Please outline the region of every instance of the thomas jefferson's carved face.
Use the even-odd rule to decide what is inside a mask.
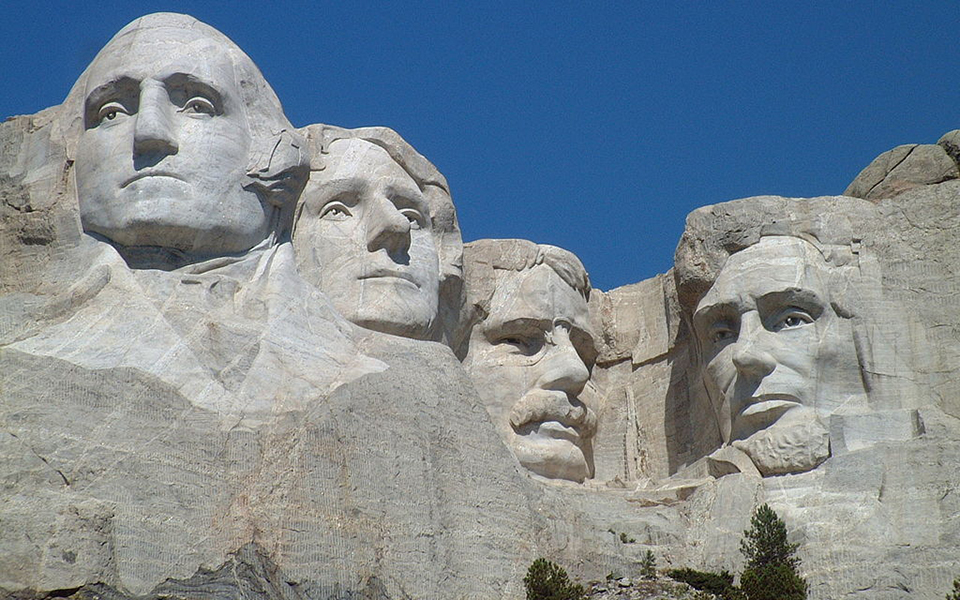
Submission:
[[[587,384],[596,354],[584,298],[560,278],[552,268],[542,264],[524,271],[498,271],[496,290],[491,300],[489,316],[473,328],[464,364],[501,435],[524,467],[543,477],[582,481],[593,473],[591,440],[596,428],[596,416],[589,406],[593,399],[593,390]]]
[[[324,292],[342,315],[362,327],[417,339],[429,338],[438,312],[440,274],[438,253],[428,202],[415,180],[378,145],[359,139],[346,139],[333,141],[326,156],[326,169],[313,174],[304,193],[303,208],[298,218],[294,243],[300,270],[304,277]]]
[[[831,305],[829,268],[817,248],[797,237],[766,237],[756,244],[730,257],[713,286],[698,305],[694,318],[694,326],[702,352],[705,385],[719,413],[723,436],[727,441],[742,440],[771,427],[782,428],[796,427],[828,416],[863,391],[859,378],[859,368],[849,319],[842,319]]]
[[[188,30],[164,27],[141,29],[113,41],[98,57],[90,70],[85,93],[84,132],[77,146],[76,176],[83,229],[96,233],[124,246],[157,246],[210,255],[245,251],[264,239],[270,228],[270,215],[255,192],[242,189],[252,138],[231,58],[221,44]]]

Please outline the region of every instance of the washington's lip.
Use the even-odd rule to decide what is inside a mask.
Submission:
[[[180,181],[184,181],[183,177],[168,171],[163,171],[152,170],[148,171],[142,171],[137,173],[123,182],[120,187],[124,188],[136,181],[143,179],[156,177],[163,178],[172,178]]]
[[[366,272],[359,277],[359,280],[385,278],[396,278],[404,280],[413,284],[418,288],[422,287],[420,285],[412,275],[406,272],[390,269],[379,268]]]

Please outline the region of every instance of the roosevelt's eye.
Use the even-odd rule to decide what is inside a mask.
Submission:
[[[735,332],[731,328],[723,326],[725,327],[719,327],[714,329],[711,334],[711,339],[714,343],[718,343],[726,341],[731,339],[735,337]]]
[[[425,224],[425,218],[418,210],[411,208],[404,208],[399,211],[405,216],[410,223],[412,230],[417,230],[422,228]]]
[[[324,206],[320,213],[319,218],[334,221],[342,221],[353,215],[352,213],[346,205],[338,201],[331,201]]]
[[[797,328],[813,322],[813,318],[804,310],[797,308],[791,308],[781,314],[774,324],[773,330],[778,331]]]
[[[204,115],[213,116],[217,113],[216,108],[212,102],[203,96],[195,96],[188,100],[179,111],[192,115]]]
[[[495,340],[496,345],[503,346],[512,353],[521,354],[525,356],[531,356],[536,354],[544,347],[544,339],[542,335],[530,334],[507,334]]]
[[[130,114],[122,104],[118,102],[107,102],[99,110],[96,119],[98,124],[104,121],[114,121],[119,115],[128,115]]]

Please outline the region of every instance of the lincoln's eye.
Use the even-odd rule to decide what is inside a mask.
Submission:
[[[774,331],[789,330],[802,327],[815,321],[808,312],[802,309],[795,307],[791,307],[783,312],[772,328]]]

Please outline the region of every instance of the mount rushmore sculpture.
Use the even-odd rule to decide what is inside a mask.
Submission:
[[[586,578],[629,569],[649,549],[666,565],[737,569],[737,544],[755,506],[767,502],[784,516],[815,598],[935,598],[960,570],[960,242],[960,184],[954,131],[935,145],[893,149],[869,165],[842,196],[803,199],[762,196],[703,207],[690,214],[669,273],[612,291],[592,290],[585,266],[567,250],[523,240],[480,240],[463,245],[449,183],[435,167],[391,129],[290,125],[275,94],[249,57],[218,31],[187,16],[159,12],[133,21],[103,48],[60,105],[0,125],[0,530],[0,591],[13,598],[51,597],[84,590],[109,597],[404,598],[520,598],[526,566],[546,555]]]

